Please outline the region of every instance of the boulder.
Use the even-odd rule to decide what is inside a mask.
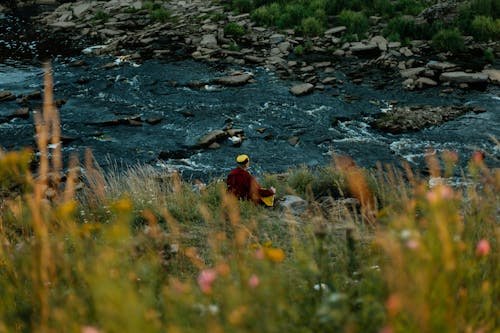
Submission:
[[[203,137],[198,140],[198,145],[204,148],[207,148],[214,143],[221,140],[225,139],[227,136],[227,132],[226,132],[222,130],[213,130],[204,135]]]
[[[485,73],[468,73],[461,71],[457,71],[455,72],[445,72],[440,75],[440,79],[441,81],[457,83],[470,83],[474,84],[483,83],[488,83],[489,75]]]
[[[214,81],[218,84],[226,86],[239,86],[243,85],[247,83],[252,79],[252,75],[247,73],[243,73],[245,74],[241,74],[235,75],[218,78]]]
[[[203,48],[214,49],[218,48],[218,45],[216,37],[214,34],[206,34],[205,36],[204,34],[200,42],[200,46]]]
[[[72,9],[73,15],[78,18],[81,18],[85,12],[86,13],[91,8],[93,4],[88,2],[86,3],[84,3],[80,2],[73,6]]]
[[[358,43],[360,44],[355,44],[350,47],[350,51],[355,55],[360,56],[368,56],[366,57],[378,55],[380,54],[380,50],[377,44],[373,43],[366,44]]]
[[[458,66],[455,64],[447,62],[431,61],[427,63],[426,67],[443,72],[455,70]]]
[[[373,127],[386,132],[396,134],[420,130],[427,127],[439,125],[443,123],[454,119],[468,112],[476,112],[474,107],[464,106],[427,106],[412,106],[396,107],[390,111],[377,116],[377,119],[370,124]]]
[[[302,96],[310,93],[314,91],[314,85],[309,83],[304,83],[302,84],[296,85],[291,87],[290,90],[291,93],[296,96]]]
[[[416,78],[416,77],[424,72],[425,72],[426,68],[424,67],[418,67],[414,68],[411,68],[399,71],[402,78]]]
[[[490,82],[494,83],[495,84],[500,85],[500,70],[496,69],[485,69],[487,70],[483,70],[482,73],[487,74],[489,78]]]
[[[7,90],[3,90],[5,91],[0,91],[0,102],[5,101],[11,101],[16,99],[16,96],[9,91]]]
[[[285,35],[281,34],[274,34],[269,37],[269,43],[272,44],[278,44],[285,41]]]
[[[279,203],[279,207],[284,210],[294,215],[299,215],[303,213],[304,213],[308,206],[308,205],[307,201],[297,196],[291,195],[285,195],[280,199]]]
[[[416,82],[414,83],[417,88],[421,89],[428,86],[437,86],[438,83],[435,81],[427,77],[421,77],[414,81]]]

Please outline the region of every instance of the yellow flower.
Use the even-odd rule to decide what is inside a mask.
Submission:
[[[278,263],[279,263],[283,262],[285,258],[285,254],[283,250],[278,248],[274,248],[264,247],[264,253],[267,259],[268,259],[273,262]]]

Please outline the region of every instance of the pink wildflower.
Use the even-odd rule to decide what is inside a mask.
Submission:
[[[407,247],[412,250],[416,250],[418,248],[419,244],[417,240],[411,239],[407,241],[406,244]]]
[[[215,281],[217,277],[217,273],[215,270],[211,269],[204,269],[199,275],[197,281],[200,288],[203,293],[207,294],[211,293],[212,289],[213,282]]]
[[[476,255],[479,256],[485,256],[489,254],[490,250],[490,245],[488,241],[489,240],[483,239],[477,243],[476,250]]]
[[[254,274],[252,274],[249,279],[248,283],[250,288],[255,288],[260,284],[260,280],[258,276]]]

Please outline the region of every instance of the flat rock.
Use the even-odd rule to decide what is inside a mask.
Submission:
[[[395,134],[421,130],[421,129],[432,126],[436,126],[461,116],[468,112],[475,112],[474,107],[462,106],[427,106],[412,106],[396,107],[389,112],[379,115],[377,119],[370,124],[373,127],[386,132]]]
[[[243,73],[245,74],[241,74],[229,76],[218,78],[214,81],[218,84],[220,84],[226,86],[239,86],[243,85],[247,83],[252,79],[252,75],[251,75],[247,73]]]
[[[221,130],[213,130],[204,135],[203,137],[198,140],[198,145],[205,148],[209,147],[210,145],[227,137],[227,133],[225,131]]]
[[[219,46],[218,45],[216,37],[214,34],[206,34],[205,36],[204,34],[200,42],[200,45],[202,48],[215,49]]]
[[[347,30],[347,27],[345,26],[339,26],[331,28],[324,32],[325,37],[326,36],[329,36],[341,33]]]
[[[485,69],[487,70],[483,70],[482,73],[486,74],[489,76],[489,80],[493,83],[499,85],[500,85],[500,70],[496,69]]]
[[[9,91],[7,90],[3,90],[5,91],[0,91],[0,101],[11,101],[16,99],[16,96]]]
[[[402,78],[414,78],[423,73],[427,69],[424,67],[418,67],[414,68],[411,68],[399,71]]]
[[[290,90],[291,93],[296,96],[302,96],[310,93],[314,91],[314,85],[310,83],[304,83],[302,84],[296,85],[291,87]]]
[[[484,83],[488,82],[489,75],[485,73],[468,73],[461,71],[454,72],[445,72],[440,75],[440,80],[442,81],[458,83]]]
[[[426,67],[436,70],[444,72],[453,70],[457,68],[458,66],[455,64],[448,62],[431,61],[427,63]]]

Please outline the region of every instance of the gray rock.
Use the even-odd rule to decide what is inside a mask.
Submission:
[[[500,70],[496,69],[485,69],[487,70],[483,70],[482,73],[487,74],[489,77],[490,82],[494,83],[495,84],[500,85]]]
[[[81,18],[85,12],[86,13],[93,5],[96,5],[94,3],[90,3],[88,2],[84,3],[80,2],[73,6],[72,9],[73,15],[78,18]]]
[[[461,71],[455,72],[445,72],[440,75],[440,81],[459,83],[488,83],[489,75],[485,73],[468,73]]]
[[[56,28],[66,29],[73,28],[76,26],[76,23],[69,21],[58,21],[53,23],[49,25]]]
[[[213,144],[226,138],[227,138],[227,134],[225,131],[221,130],[214,130],[206,134],[201,138],[198,141],[198,145],[202,147],[206,148]]]
[[[424,67],[419,67],[415,68],[411,68],[399,71],[402,78],[415,78],[422,73],[425,72],[426,68]]]
[[[347,27],[345,26],[339,26],[331,28],[326,31],[325,31],[324,35],[328,37],[329,36],[341,33],[347,30]]]
[[[294,215],[299,215],[303,213],[304,213],[308,206],[308,205],[307,201],[297,196],[291,195],[284,195],[279,202],[279,207],[285,210]]]
[[[445,62],[431,61],[427,63],[426,67],[436,70],[444,72],[449,71],[455,70],[458,66],[455,64],[447,62]]]
[[[415,82],[415,86],[421,89],[427,86],[437,86],[438,83],[435,81],[427,77],[419,77]]]
[[[296,96],[301,96],[306,95],[314,91],[314,85],[309,83],[304,83],[302,84],[296,85],[291,87],[290,90],[291,93]]]
[[[252,79],[252,75],[247,73],[243,73],[245,74],[241,74],[229,76],[218,78],[215,81],[216,83],[227,86],[238,86],[243,85],[247,83]]]
[[[281,34],[274,34],[269,37],[269,43],[274,44],[278,44],[284,41],[285,39],[285,35]]]
[[[9,91],[7,90],[3,90],[5,91],[0,91],[0,102],[3,101],[11,101],[16,99],[16,96]]]
[[[380,50],[377,44],[372,43],[368,44],[363,44],[359,43],[361,44],[356,44],[350,47],[350,50],[353,54],[358,55],[369,55],[380,54]]]
[[[214,34],[205,34],[207,35],[203,35],[201,42],[200,40],[200,45],[202,48],[215,49],[219,46],[218,45],[216,37]]]

